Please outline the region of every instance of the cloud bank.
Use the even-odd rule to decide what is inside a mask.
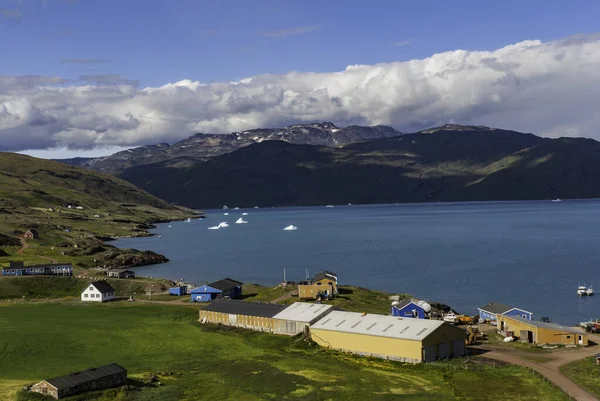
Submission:
[[[158,87],[139,88],[136,81],[114,76],[90,76],[71,81],[58,77],[30,76],[0,76],[0,150],[44,149],[53,147],[90,148],[101,146],[132,146],[159,142],[172,142],[197,132],[223,133],[261,127],[274,127],[300,122],[331,121],[339,125],[362,124],[366,125],[387,124],[404,131],[413,131],[453,121],[462,124],[477,124],[507,128],[549,136],[582,136],[600,138],[600,115],[598,111],[600,95],[600,34],[575,36],[552,42],[526,41],[492,51],[452,51],[436,54],[426,59],[373,65],[352,65],[342,71],[328,73],[292,72],[281,75],[261,75],[234,82],[203,83],[185,80]]]

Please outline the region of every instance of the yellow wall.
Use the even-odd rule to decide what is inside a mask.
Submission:
[[[313,285],[318,285],[327,287],[330,286],[333,288],[335,294],[336,292],[337,294],[337,284],[335,280],[327,278],[323,278],[323,279],[316,281],[313,282]]]
[[[422,346],[420,341],[398,339],[360,334],[339,332],[310,328],[311,339],[322,346],[343,351],[357,353],[363,355],[402,360],[408,362],[420,362],[422,359]]]
[[[583,345],[588,345],[588,337],[587,333],[573,333],[562,331],[564,330],[537,327],[511,318],[507,316],[498,315],[498,327],[500,330],[501,322],[504,322],[504,331],[513,331],[516,337],[520,337],[522,330],[532,331],[535,336],[535,344],[552,344],[579,345],[578,340],[579,335],[583,335]]]
[[[299,299],[316,299],[317,295],[319,291],[323,292],[325,290],[329,290],[331,296],[334,291],[334,287],[327,285],[321,285],[313,284],[311,285],[298,285],[299,295]]]
[[[231,323],[229,314],[217,312],[200,310],[199,317],[200,323],[204,319],[209,323],[229,325],[249,329],[260,331],[273,331],[275,323],[274,319],[270,318],[251,316],[239,315],[235,315],[235,323]]]

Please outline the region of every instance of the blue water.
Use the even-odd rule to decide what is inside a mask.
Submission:
[[[552,203],[548,201],[349,206],[230,210],[226,217],[221,210],[207,211],[207,219],[159,225],[155,231],[163,236],[120,240],[114,244],[121,247],[153,250],[168,256],[170,263],[136,269],[139,275],[176,279],[183,278],[196,284],[229,277],[248,283],[271,285],[282,281],[285,268],[288,280],[304,280],[306,268],[311,275],[322,269],[338,272],[340,284],[350,284],[397,293],[408,293],[422,299],[447,303],[461,313],[475,314],[477,307],[494,300],[533,312],[536,319],[547,314],[554,321],[571,324],[600,316],[600,245],[600,200]],[[576,296],[577,285],[584,282],[598,283],[598,296],[580,298]],[[206,230],[222,221],[229,221],[230,227],[219,230]],[[244,217],[250,224],[233,224],[244,210],[250,214]],[[281,231],[288,224],[299,226],[297,231]]]

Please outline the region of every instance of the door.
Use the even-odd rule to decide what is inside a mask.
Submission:
[[[454,356],[456,357],[460,356],[465,355],[465,342],[462,340],[458,340],[454,342]]]
[[[422,358],[424,362],[433,362],[437,359],[436,350],[437,346],[429,346],[423,348],[423,356]]]
[[[233,314],[229,314],[229,324],[234,325],[238,324],[237,323],[237,315]]]
[[[450,344],[446,343],[442,344],[439,344],[439,359],[446,359],[450,357]]]
[[[583,340],[583,336],[582,335],[578,335],[578,343],[579,345],[583,345],[584,344]]]

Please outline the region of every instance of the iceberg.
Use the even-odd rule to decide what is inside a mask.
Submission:
[[[248,222],[244,220],[244,219],[240,217],[235,223],[238,224],[247,224]]]
[[[228,213],[224,213],[224,216],[228,216],[230,214]]]
[[[287,231],[292,231],[297,230],[297,227],[293,225],[288,225],[290,226],[287,226],[282,230]]]
[[[218,230],[221,228],[218,226],[211,226],[213,227],[208,227],[209,230]]]
[[[248,214],[249,213],[246,212],[242,213],[242,216],[247,216]]]
[[[223,228],[229,227],[229,224],[226,222],[222,222],[216,227]]]

